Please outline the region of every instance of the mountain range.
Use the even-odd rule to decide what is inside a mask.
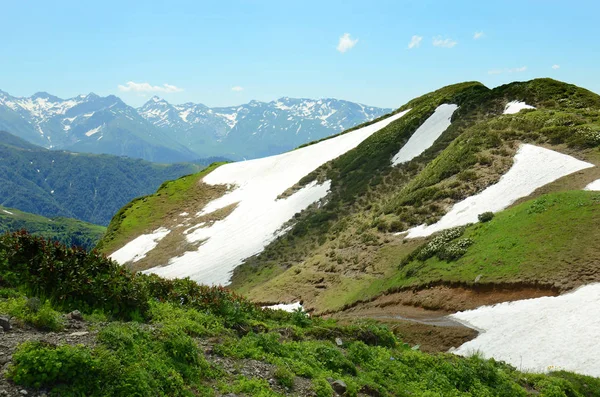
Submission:
[[[130,203],[113,218],[97,248],[116,261],[133,270],[169,278],[188,278],[204,284],[226,285],[262,306],[283,303],[321,314],[347,318],[410,318],[420,324],[462,324],[483,333],[452,351],[468,357],[473,351],[530,371],[554,367],[599,377],[595,359],[599,351],[590,345],[599,329],[593,319],[600,315],[600,227],[600,96],[586,89],[550,79],[538,79],[489,88],[478,82],[456,83],[414,99],[387,115],[330,138],[280,155],[241,162],[215,165],[200,172],[163,185],[156,193]]]
[[[237,160],[272,155],[290,150],[300,145],[338,133],[353,126],[388,113],[390,109],[377,108],[335,99],[323,99],[319,100],[284,98],[270,102],[253,101],[239,106],[211,108],[201,104],[187,103],[180,105],[173,105],[155,96],[138,109],[129,106],[116,96],[101,97],[92,93],[67,99],[62,99],[42,91],[29,97],[15,97],[0,90],[0,130],[7,131],[37,145],[50,149],[55,149],[102,154],[110,154],[167,163],[191,161],[201,158],[219,156]]]

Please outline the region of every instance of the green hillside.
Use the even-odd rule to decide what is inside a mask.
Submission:
[[[13,232],[21,230],[26,230],[33,235],[60,242],[68,246],[78,246],[87,249],[93,248],[105,232],[106,228],[102,226],[96,225],[73,219],[61,217],[49,218],[33,214],[27,213],[11,208],[0,207],[0,233]]]
[[[11,351],[4,376],[13,383],[4,384],[16,393],[35,393],[39,390],[52,395],[121,396],[142,395],[179,396],[211,396],[228,395],[275,396],[289,395],[334,397],[334,391],[347,396],[542,396],[599,396],[600,386],[598,379],[561,371],[542,374],[523,373],[506,364],[475,356],[464,358],[445,353],[429,354],[403,342],[386,327],[370,322],[360,322],[344,325],[300,312],[289,313],[263,309],[224,289],[201,286],[188,280],[166,280],[155,276],[135,275],[94,252],[89,253],[56,245],[20,233],[0,237],[0,314],[8,314],[18,332],[10,331],[0,346],[2,356]],[[81,310],[83,318],[64,315],[74,309]],[[20,343],[15,334],[26,336]],[[68,329],[76,324],[78,332]]]
[[[300,181],[301,186],[314,179],[331,180],[332,187],[326,205],[305,211],[298,217],[292,230],[235,270],[232,288],[258,301],[270,301],[302,299],[317,310],[333,310],[363,297],[364,290],[382,291],[393,285],[419,283],[396,272],[400,260],[421,245],[423,241],[407,240],[393,234],[423,223],[433,224],[455,203],[480,191],[497,181],[512,166],[512,158],[519,143],[532,143],[566,153],[594,164],[600,165],[599,139],[600,123],[600,96],[578,87],[548,79],[539,79],[528,82],[511,84],[490,90],[476,83],[450,86],[412,101],[399,109],[412,109],[406,116],[370,137],[355,149],[327,164]],[[456,103],[460,106],[452,118],[452,124],[430,149],[408,163],[392,167],[390,159],[440,103]],[[563,178],[554,184],[556,190],[580,189],[593,180],[600,178],[596,167],[579,175]],[[512,115],[501,115],[506,103],[514,99],[523,100],[537,108]],[[532,272],[528,280],[534,283],[544,281],[545,269],[538,268],[537,276]],[[457,278],[457,274],[449,272],[435,279],[449,282]]]
[[[447,86],[408,102],[393,113],[409,110],[404,116],[371,135],[355,148],[316,169],[283,192],[283,198],[314,181],[332,181],[326,200],[295,215],[284,232],[258,254],[247,259],[234,270],[231,288],[256,302],[288,302],[301,300],[317,313],[339,310],[357,301],[404,288],[424,288],[429,284],[469,286],[477,278],[481,285],[514,284],[515,288],[542,285],[553,290],[565,290],[597,278],[595,266],[600,262],[599,253],[590,250],[586,269],[547,259],[526,268],[515,258],[541,255],[524,236],[514,235],[516,246],[530,251],[516,251],[511,265],[486,265],[484,258],[475,257],[469,265],[465,262],[479,245],[476,239],[463,258],[450,264],[443,259],[430,258],[422,261],[405,261],[436,236],[423,239],[405,239],[401,232],[418,225],[435,223],[455,204],[497,182],[511,168],[516,151],[523,142],[550,149],[596,165],[558,180],[540,189],[521,201],[534,200],[544,194],[576,194],[589,183],[600,178],[600,96],[583,88],[550,79],[513,83],[490,89],[477,82],[469,82]],[[145,269],[167,263],[169,259],[197,248],[187,243],[184,226],[174,224],[174,214],[201,210],[207,202],[225,193],[226,186],[210,186],[200,183],[203,173],[165,185],[154,195],[126,206],[113,220],[100,247],[108,255],[139,235],[163,226],[173,231],[137,264],[135,269]],[[411,161],[392,167],[391,159],[441,104],[457,104],[458,108],[451,117],[451,124],[432,146]],[[562,260],[579,248],[571,235],[565,237],[560,229],[554,243],[565,255],[557,257]],[[523,101],[534,107],[514,114],[502,114],[510,101]],[[580,208],[566,205],[556,216],[578,218]],[[225,218],[233,208],[228,207],[206,221],[210,222]],[[584,222],[581,229],[570,233],[584,233]]]
[[[121,207],[134,198],[153,192],[162,182],[201,170],[204,165],[196,164],[156,164],[141,160],[107,155],[97,155],[48,150],[28,143],[6,132],[0,132],[0,205],[14,208],[48,217],[68,217],[103,225],[107,225],[111,218]]]

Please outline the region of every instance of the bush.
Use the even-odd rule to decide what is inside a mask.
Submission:
[[[326,379],[322,378],[318,378],[313,380],[313,390],[315,394],[316,397],[331,397],[335,394],[331,386],[327,381]]]
[[[485,212],[478,215],[478,220],[483,223],[491,221],[494,217],[494,214],[495,213],[487,211],[489,212]]]
[[[292,389],[294,385],[294,381],[295,375],[290,369],[285,366],[279,365],[276,370],[275,369],[274,378],[277,380],[278,384],[289,389]]]
[[[17,298],[10,298],[4,301],[0,301],[0,314],[7,314],[32,326],[38,329],[46,331],[58,331],[62,330],[64,323],[61,313],[54,310],[48,300],[42,304],[39,299],[35,298],[28,299],[22,296]]]
[[[16,383],[21,385],[38,388],[46,388],[63,383],[72,385],[74,390],[97,390],[101,377],[98,361],[93,359],[90,349],[80,346],[72,346],[68,345],[56,346],[39,342],[24,342],[13,355],[13,364],[10,368],[7,376]]]

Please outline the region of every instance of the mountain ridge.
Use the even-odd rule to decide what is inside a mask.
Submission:
[[[386,113],[389,109],[377,108],[334,99],[309,100],[284,97],[272,102],[253,101],[238,106],[210,108],[202,104],[189,103],[173,105],[155,95],[139,108],[133,108],[114,95],[101,97],[93,93],[62,99],[45,92],[38,92],[29,97],[14,97],[0,89],[0,130],[7,130],[35,144],[48,148],[83,152],[122,155],[158,162],[179,162],[217,156],[236,159],[251,158],[280,153],[312,140],[319,139]]]

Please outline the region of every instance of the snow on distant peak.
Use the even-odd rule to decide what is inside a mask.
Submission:
[[[600,191],[600,179],[597,180],[587,185],[584,189],[584,190],[591,191]]]
[[[450,211],[437,222],[429,226],[423,225],[409,229],[407,238],[425,237],[442,230],[477,222],[479,214],[490,211],[497,212],[506,208],[519,199],[532,193],[537,189],[562,177],[593,166],[592,164],[578,160],[570,156],[547,149],[528,144],[522,144],[514,158],[514,164],[504,176],[495,184],[490,186],[481,192],[454,205]]]
[[[533,106],[528,105],[524,102],[518,101],[512,101],[507,104],[503,113],[504,114],[515,114],[519,112],[524,109],[537,109]]]
[[[459,107],[454,104],[441,104],[435,111],[413,134],[409,140],[392,159],[392,166],[407,162],[420,155],[434,143],[451,124],[450,120],[453,114]]]
[[[285,199],[278,199],[279,195],[299,181],[303,177],[323,164],[351,150],[372,134],[398,119],[409,111],[405,111],[368,126],[300,149],[269,157],[223,165],[204,177],[204,183],[214,185],[221,184],[235,186],[230,192],[198,209],[200,214],[208,214],[232,204],[237,204],[236,208],[225,218],[207,227],[197,228],[184,236],[191,244],[202,243],[196,251],[191,251],[170,260],[168,265],[147,270],[165,277],[190,277],[196,281],[208,284],[227,284],[232,271],[245,259],[260,252],[281,233],[281,228],[297,213],[326,196],[330,187],[330,181],[320,184],[315,181]]]
[[[102,129],[102,125],[99,126],[90,130],[85,133],[85,135],[89,137],[95,134],[101,130]]]

